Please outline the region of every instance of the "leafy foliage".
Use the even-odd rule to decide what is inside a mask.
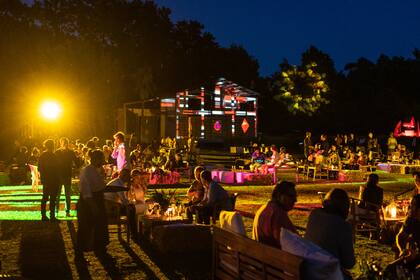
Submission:
[[[0,92],[5,98],[0,101],[3,109],[5,103],[11,112],[0,112],[0,125],[13,122],[17,124],[25,123],[25,117],[19,111],[32,102],[31,98],[36,90],[44,85],[57,84],[67,90],[65,97],[69,95],[74,108],[72,127],[66,129],[70,136],[84,137],[94,135],[102,136],[110,135],[115,128],[111,124],[115,123],[116,115],[116,108],[121,108],[123,103],[156,97],[173,97],[176,92],[188,88],[193,89],[202,86],[214,86],[214,81],[222,76],[248,87],[258,76],[258,63],[241,46],[222,47],[217,43],[213,35],[204,31],[204,25],[195,21],[183,21],[175,23],[170,20],[170,10],[159,6],[153,1],[125,0],[94,1],[62,0],[34,0],[32,5],[25,4],[23,0],[0,1],[0,83]],[[18,125],[9,134],[11,139],[21,131]]]
[[[325,74],[321,74],[317,72],[317,63],[313,62],[302,67],[292,66],[288,69],[281,72],[281,77],[276,82],[280,92],[279,94],[275,96],[275,99],[285,102],[290,112],[294,114],[299,112],[304,114],[311,115],[317,111],[324,104],[328,104],[329,101],[326,97],[329,91],[329,87],[325,81]]]
[[[169,206],[172,203],[176,203],[176,199],[175,194],[176,194],[176,190],[172,191],[168,190],[168,192],[166,192],[162,189],[161,191],[157,191],[156,189],[151,198],[152,200],[160,205],[161,210],[166,211],[166,210]]]

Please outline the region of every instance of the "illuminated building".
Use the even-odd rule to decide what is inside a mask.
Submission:
[[[192,137],[211,142],[221,142],[225,141],[246,142],[257,137],[258,125],[257,113],[258,107],[257,99],[259,94],[224,79],[219,79],[213,89],[209,90],[202,88],[195,90],[187,90],[177,93],[175,98],[168,98],[160,99],[160,105],[155,104],[156,99],[127,103],[124,108],[125,116],[129,117],[125,122],[124,130],[128,133],[138,133],[141,142],[150,142],[154,139],[164,137],[174,137],[178,139]],[[141,125],[137,128],[130,124],[137,123]],[[132,118],[136,117],[137,121]]]
[[[186,90],[182,92],[178,92],[175,99],[172,103],[175,109],[176,125],[176,137],[179,138],[192,136],[198,139],[203,139],[207,141],[240,140],[248,140],[257,137],[257,93],[224,79],[219,79],[211,93],[203,88],[194,91]],[[161,107],[168,106],[168,99],[161,100]]]

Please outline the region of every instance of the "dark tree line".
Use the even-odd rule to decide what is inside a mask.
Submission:
[[[105,1],[87,0],[55,0],[35,1],[33,5],[26,5],[20,0],[2,0],[0,4],[0,85],[3,119],[14,118],[15,123],[22,123],[27,116],[21,113],[23,108],[27,108],[37,88],[53,84],[66,90],[61,95],[70,96],[78,116],[80,126],[77,133],[105,135],[111,133],[115,126],[116,111],[123,103],[154,97],[173,97],[176,92],[187,88],[194,89],[204,85],[209,89],[214,86],[214,81],[220,77],[224,77],[248,87],[258,79],[258,62],[240,46],[235,45],[225,48],[219,45],[212,34],[205,32],[202,24],[195,21],[185,21],[174,23],[169,19],[170,10],[156,5],[153,1],[145,1],[109,0]]]
[[[0,4],[0,102],[1,110],[0,121],[5,135],[15,136],[20,124],[24,122],[32,108],[35,88],[53,84],[64,89],[61,94],[70,98],[78,117],[72,124],[78,128],[77,133],[109,135],[115,126],[116,111],[123,103],[158,96],[163,97],[174,96],[175,92],[188,88],[193,89],[204,86],[211,90],[217,78],[224,77],[261,93],[260,127],[264,133],[276,134],[289,131],[310,129],[314,131],[348,131],[363,132],[371,129],[381,132],[390,131],[399,119],[413,115],[419,117],[420,63],[420,51],[414,49],[412,58],[381,56],[375,63],[363,58],[348,64],[342,72],[337,71],[329,55],[312,46],[302,54],[301,65],[315,62],[320,72],[325,74],[329,89],[329,104],[323,105],[318,112],[311,116],[290,114],[286,106],[272,99],[279,92],[276,83],[282,71],[291,66],[285,59],[280,65],[279,71],[268,77],[261,77],[258,72],[258,62],[242,46],[221,47],[212,34],[205,32],[203,25],[195,21],[171,22],[169,9],[157,6],[153,1],[128,0],[36,0],[32,6],[17,0],[2,0]]]
[[[324,132],[349,132],[364,133],[371,131],[382,134],[386,134],[392,131],[398,121],[414,116],[420,119],[420,51],[415,49],[411,58],[380,56],[376,62],[370,61],[365,58],[360,58],[356,62],[348,63],[343,71],[339,72],[335,69],[334,63],[330,57],[312,45],[301,57],[301,64],[305,65],[311,62],[316,62],[321,73],[326,73],[326,82],[330,88],[329,95],[330,103],[321,107],[317,113],[312,116],[299,114],[295,115],[290,114],[285,107],[280,104],[272,102],[272,97],[276,95],[279,90],[276,86],[282,71],[291,67],[285,59],[280,65],[280,69],[270,77],[266,78],[264,85],[268,94],[263,96],[262,118],[267,120],[263,122],[265,131],[273,133],[281,131],[285,132],[295,130],[303,131],[308,129],[319,133]],[[277,127],[272,126],[268,120],[274,118],[278,118]]]

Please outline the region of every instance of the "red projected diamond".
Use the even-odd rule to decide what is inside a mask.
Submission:
[[[241,126],[242,129],[244,133],[245,135],[248,130],[250,126],[249,125],[249,124],[245,118],[244,118],[242,123]]]

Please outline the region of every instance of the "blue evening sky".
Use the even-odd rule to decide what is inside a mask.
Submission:
[[[285,58],[292,64],[299,64],[301,53],[307,49],[311,44],[329,54],[335,62],[337,70],[342,70],[345,64],[355,61],[362,56],[375,61],[381,53],[391,56],[397,56],[410,57],[414,48],[420,48],[420,1],[416,0],[323,0],[319,1],[309,0],[258,0],[158,0],[154,2],[172,9],[172,16],[173,21],[186,20],[197,20],[204,24],[205,30],[211,32],[222,46],[228,46],[233,43],[242,45],[253,56],[258,59],[260,66],[260,74],[269,75],[276,71],[280,62]]]

